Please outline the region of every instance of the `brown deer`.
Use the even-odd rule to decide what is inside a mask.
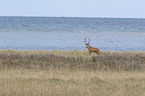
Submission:
[[[89,41],[87,44],[86,39],[87,39],[86,37],[84,42],[86,43],[86,46],[90,54],[93,52],[94,52],[99,55],[100,53],[99,49],[97,48],[91,47],[89,43],[90,43],[90,39],[88,39]]]

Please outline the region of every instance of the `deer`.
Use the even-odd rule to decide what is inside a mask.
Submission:
[[[84,40],[87,50],[88,48],[88,50],[91,56],[92,51],[93,52],[94,52],[99,55],[100,54],[100,50],[97,48],[91,47],[89,43],[90,43],[90,39],[88,39],[89,41],[87,44],[86,39],[88,38],[85,38],[85,42]]]

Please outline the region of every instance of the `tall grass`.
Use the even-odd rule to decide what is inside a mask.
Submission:
[[[89,51],[83,50],[77,50],[67,51],[55,50],[51,51],[43,50],[45,51],[39,50],[33,51],[23,50],[25,51],[7,50],[1,50],[0,53],[0,64],[1,68],[9,68],[13,67],[26,68],[39,68],[43,69],[50,68],[67,68],[72,69],[95,70],[131,70],[135,71],[136,70],[145,70],[145,52],[110,52],[101,52],[101,55],[92,54],[91,56],[88,52]]]
[[[112,52],[114,51],[101,52],[101,55],[94,54],[90,55],[87,50],[77,50],[67,51],[55,50],[51,51],[43,50],[36,50],[32,51],[24,50],[0,50],[0,96],[144,96],[145,94],[144,90],[145,88],[145,52],[140,51],[136,52]]]

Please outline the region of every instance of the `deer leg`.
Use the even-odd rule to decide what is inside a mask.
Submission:
[[[89,52],[91,56],[91,51],[89,51]]]
[[[99,51],[95,51],[95,53],[99,55]]]
[[[100,53],[101,52],[97,51],[97,54],[100,55]]]

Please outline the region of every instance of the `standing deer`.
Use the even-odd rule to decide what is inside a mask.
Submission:
[[[99,49],[97,48],[91,47],[89,43],[90,43],[90,39],[87,40],[89,40],[88,44],[86,41],[86,37],[84,42],[86,43],[86,46],[90,54],[93,52],[94,52],[99,55],[100,53]]]

